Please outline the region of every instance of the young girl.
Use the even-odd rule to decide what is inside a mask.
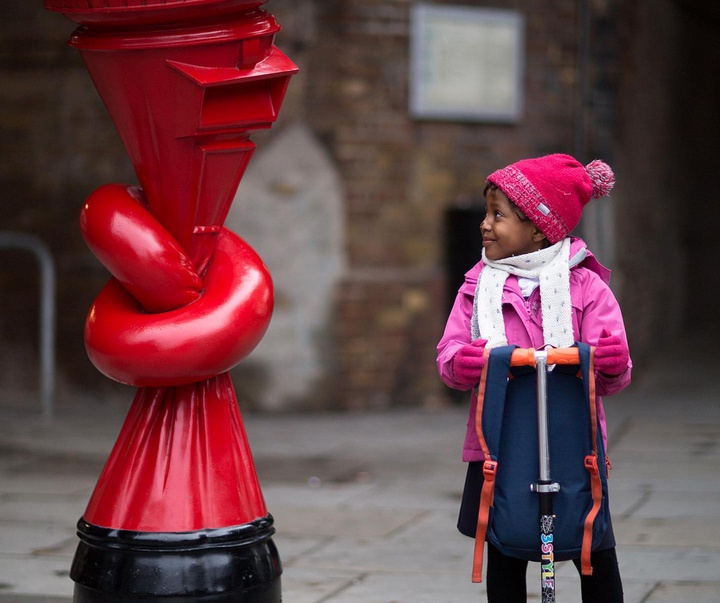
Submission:
[[[607,445],[605,417],[600,396],[618,393],[630,383],[631,365],[620,307],[608,286],[610,271],[599,264],[582,240],[567,235],[579,222],[583,208],[592,199],[606,195],[614,184],[613,171],[599,159],[584,167],[569,155],[555,154],[516,162],[489,175],[485,191],[487,211],[480,228],[483,242],[482,260],[465,275],[438,348],[437,364],[442,380],[453,389],[470,390],[478,384],[485,361],[484,349],[512,344],[523,348],[568,347],[579,341],[595,346],[596,385],[599,422]],[[614,603],[624,601],[611,523],[602,542],[592,554],[593,575],[580,577],[583,603]],[[477,523],[484,456],[474,428],[476,397],[473,393],[462,459],[469,463],[458,523],[459,532],[474,538]],[[489,603],[525,603],[527,561],[506,556],[488,542],[487,565],[487,590]],[[580,571],[579,560],[573,560]]]

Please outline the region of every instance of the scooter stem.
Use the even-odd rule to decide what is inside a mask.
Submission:
[[[537,374],[537,396],[538,428],[540,483],[542,485],[550,483],[550,460],[548,430],[547,391],[547,351],[535,351],[535,359]]]

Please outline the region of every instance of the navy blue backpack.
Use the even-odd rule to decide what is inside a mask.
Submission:
[[[486,539],[507,556],[541,562],[539,498],[530,486],[539,482],[537,384],[535,368],[531,366],[511,367],[513,346],[491,349],[478,389],[476,427],[486,460],[483,467],[485,479],[481,499],[476,538],[473,581],[481,581],[483,546]],[[591,348],[587,344],[578,343],[580,365],[556,365],[547,374],[548,425],[552,481],[559,484],[560,490],[552,495],[553,513],[556,517],[554,536],[554,560],[581,558],[583,574],[591,574],[590,553],[602,540],[608,524],[607,471],[604,444],[598,422]]]

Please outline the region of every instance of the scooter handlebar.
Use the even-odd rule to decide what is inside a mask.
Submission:
[[[570,348],[549,348],[545,350],[547,354],[547,365],[559,364],[566,365],[579,365],[580,363],[578,347]],[[518,348],[513,351],[511,359],[511,366],[535,366],[536,362],[535,358],[537,350],[530,348]]]

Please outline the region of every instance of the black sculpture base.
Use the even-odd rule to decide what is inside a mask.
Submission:
[[[73,561],[70,576],[75,583],[74,603],[134,603],[156,601],[175,603],[198,601],[205,603],[280,603],[282,599],[280,581],[282,569],[278,553],[271,536],[275,533],[272,515],[244,525],[180,533],[134,532],[97,527],[81,519],[78,523],[79,544]]]

